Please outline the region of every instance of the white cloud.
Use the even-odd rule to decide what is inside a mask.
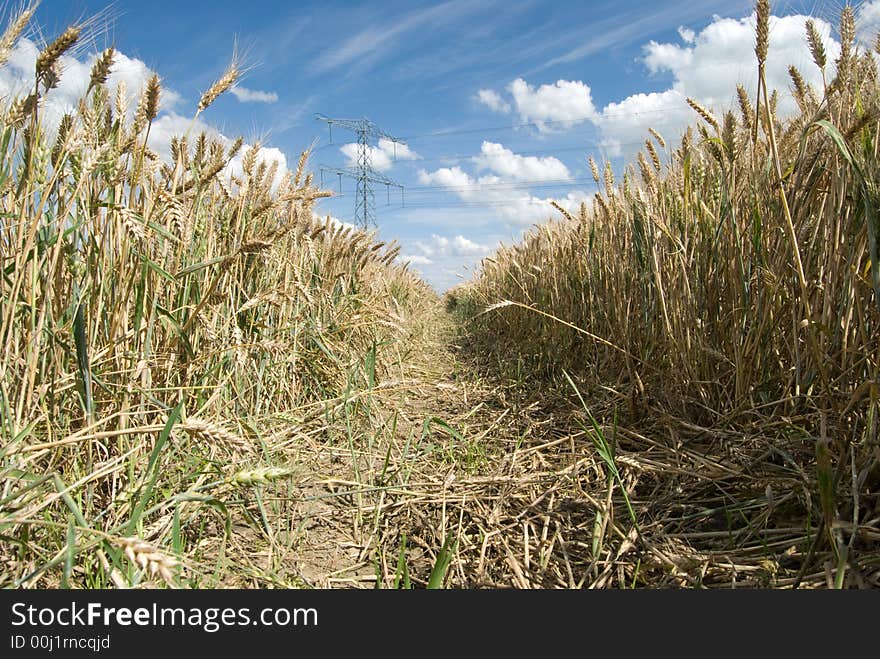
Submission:
[[[513,99],[514,106],[521,119],[526,122],[534,122],[540,130],[545,131],[555,128],[568,128],[596,117],[596,109],[592,100],[590,87],[580,81],[559,80],[554,84],[544,84],[537,88],[532,86],[519,77],[509,84],[507,88]],[[559,126],[549,126],[550,122]]]
[[[857,15],[857,32],[859,40],[869,47],[873,47],[875,40],[880,29],[880,0],[873,0],[870,2],[866,2],[859,7]]]
[[[254,90],[238,85],[231,87],[230,92],[237,98],[239,102],[246,103],[252,102],[257,103],[265,103],[269,104],[278,102],[278,93],[258,90]]]
[[[693,111],[686,103],[684,96],[678,91],[671,89],[664,92],[632,95],[619,102],[607,104],[597,121],[602,136],[601,143],[607,157],[617,157],[631,154],[640,149],[648,136],[647,128],[652,127],[669,140],[675,139],[687,125],[693,122],[695,117]]]
[[[405,258],[410,259],[417,259],[419,263],[424,265],[432,263],[436,260],[452,257],[481,257],[491,252],[494,248],[489,245],[480,244],[471,240],[460,234],[450,238],[433,233],[428,241],[414,241],[413,246],[419,254]]]
[[[450,239],[440,236],[436,234],[432,234],[432,240],[437,249],[440,254],[445,255],[465,256],[480,255],[488,253],[492,248],[486,245],[481,245],[461,235],[457,235]]]
[[[473,270],[480,260],[495,249],[495,245],[475,241],[460,234],[449,237],[435,234],[424,240],[407,243],[408,251],[397,259],[401,262],[409,262],[412,269],[423,277],[439,291],[445,290],[461,280],[464,270]]]
[[[447,187],[457,187],[470,186],[474,184],[470,176],[457,166],[450,168],[441,168],[430,173],[424,170],[420,170],[418,176],[421,183],[425,185],[435,185]]]
[[[535,124],[541,132],[547,132],[569,128],[586,121],[594,121],[598,113],[592,99],[590,87],[580,81],[559,80],[553,84],[543,84],[536,88],[521,78],[517,78],[507,85],[506,91],[510,94],[511,102],[506,101],[498,92],[490,89],[481,89],[477,95],[477,100],[498,113],[509,113],[512,107],[523,122]]]
[[[654,74],[664,70],[679,70],[690,65],[693,59],[693,48],[680,46],[676,44],[668,43],[662,44],[652,41],[644,48],[646,54],[643,61],[649,71]],[[693,39],[686,43],[693,44]]]
[[[692,44],[695,40],[696,35],[693,30],[685,26],[679,26],[678,33],[681,38],[685,43]]]
[[[408,145],[394,142],[385,138],[380,138],[377,146],[367,145],[371,165],[376,171],[383,172],[391,169],[395,161],[420,159],[419,154],[410,149]],[[347,166],[352,167],[357,167],[361,147],[356,143],[347,143],[339,149],[347,158]]]
[[[50,131],[55,131],[64,114],[74,112],[81,98],[87,90],[96,54],[92,54],[81,60],[66,54],[59,59],[60,77],[57,87],[49,91],[42,104],[42,114]],[[34,69],[39,50],[33,41],[22,37],[15,45],[5,66],[0,67],[0,99],[7,103],[17,96],[30,92],[34,84]],[[141,93],[153,71],[142,61],[117,51],[106,85],[111,95],[115,95],[118,83],[124,82],[127,92],[130,118],[132,116]],[[167,111],[177,106],[182,99],[176,92],[163,86],[160,97],[160,110]]]
[[[664,92],[635,94],[603,108],[596,122],[601,131],[603,144],[611,155],[632,156],[646,137],[648,127],[653,127],[668,139],[677,139],[686,126],[697,120],[695,113],[686,105],[686,97],[692,97],[719,115],[737,106],[735,91],[737,84],[743,84],[752,99],[756,97],[755,20],[754,15],[741,19],[717,18],[690,40],[683,38],[687,45],[651,42],[644,47],[644,62],[650,73],[672,73],[673,85]],[[790,92],[789,65],[796,65],[807,83],[821,90],[822,82],[821,72],[813,62],[805,39],[807,15],[770,18],[770,44],[766,69],[768,88],[779,90],[778,114],[784,117],[796,112],[797,106]],[[824,41],[830,63],[839,53],[839,45],[830,37],[831,27],[826,21],[813,18],[814,22]],[[826,76],[833,75],[833,67]]]
[[[411,149],[407,144],[394,142],[385,138],[380,138],[378,145],[379,149],[383,150],[397,160],[419,160],[421,156]]]
[[[435,262],[429,258],[422,255],[417,254],[413,255],[401,255],[400,260],[404,262],[408,262],[413,265],[431,265]]]
[[[506,148],[501,144],[484,141],[481,148],[481,155],[473,158],[479,169],[488,169],[503,177],[519,181],[534,181],[563,180],[570,179],[571,175],[567,167],[560,161],[554,157],[521,156]]]
[[[484,204],[488,208],[492,208],[510,227],[523,228],[548,219],[557,213],[551,205],[551,201],[555,201],[567,209],[573,211],[590,196],[584,191],[573,191],[562,197],[536,197],[525,190],[511,178],[504,178],[494,175],[474,177],[457,167],[441,168],[429,173],[422,169],[419,173],[419,180],[422,184],[440,186],[449,188],[449,192],[464,201],[476,204]]]
[[[490,108],[492,110],[499,113],[506,114],[510,112],[511,108],[510,104],[504,100],[496,91],[489,89],[482,89],[477,92],[476,100]]]
[[[582,81],[561,81],[535,88],[523,79],[516,79],[508,85],[514,109],[524,121],[536,123],[541,130],[565,129],[588,120],[597,127],[606,156],[631,158],[644,142],[650,126],[672,141],[677,140],[686,126],[698,120],[685,99],[691,97],[718,114],[737,107],[736,86],[742,83],[753,100],[756,96],[755,19],[753,14],[741,19],[716,17],[699,33],[687,27],[678,28],[681,43],[661,43],[651,41],[643,47],[643,63],[650,74],[672,75],[672,85],[664,91],[634,94],[597,110],[593,104],[590,87]],[[798,109],[790,91],[789,65],[796,66],[807,83],[820,90],[823,76],[812,60],[805,38],[805,26],[808,16],[794,15],[770,18],[770,44],[766,73],[768,88],[779,91],[778,114],[783,117],[790,116]],[[858,15],[859,34],[871,43],[880,23],[880,0],[861,5]],[[813,18],[827,51],[829,64],[826,78],[831,79],[834,73],[833,61],[839,54],[839,44],[831,37],[832,27],[826,20]],[[498,101],[507,102],[496,93]]]

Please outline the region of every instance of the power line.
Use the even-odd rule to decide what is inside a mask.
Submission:
[[[508,147],[504,147],[512,152],[514,156],[531,157],[551,156],[556,153],[577,152],[587,153],[598,147],[612,146],[599,141],[588,141],[576,146],[520,151],[514,151]],[[415,164],[438,162],[453,162],[472,161],[482,158],[493,157],[482,152],[467,154],[450,154],[414,159],[409,162]],[[628,142],[615,142],[613,146],[622,147],[642,146],[648,138],[646,133],[645,139]],[[329,143],[312,150],[312,153],[337,144]],[[407,186],[407,190],[413,190],[413,187]]]
[[[418,208],[444,208],[467,207],[494,207],[517,206],[523,204],[523,197],[518,198],[504,199],[455,200],[419,201],[411,202],[408,200],[406,206],[394,206],[387,212],[393,212]],[[544,203],[544,199],[535,198],[537,202]],[[589,197],[585,197],[582,201],[588,201]]]
[[[601,113],[568,119],[544,120],[536,120],[512,124],[500,125],[478,128],[441,130],[427,133],[409,135],[402,139],[409,141],[430,137],[440,137],[448,135],[453,135],[504,130],[531,127],[539,128],[548,125],[572,125],[589,121],[593,121],[598,118],[627,117],[635,117],[647,114],[656,114],[666,112],[681,111],[688,108],[683,99],[682,106],[671,106],[631,112],[607,113]]]
[[[404,144],[408,141],[425,138],[438,137],[530,127],[539,127],[539,125],[549,125],[581,123],[595,118],[595,116],[587,116],[570,119],[550,120],[491,126],[479,128],[442,130],[427,133],[415,134],[400,139],[396,142]],[[565,147],[517,152],[517,155],[545,155],[554,153],[575,151],[604,146],[602,141],[587,141],[582,146],[570,147]],[[688,107],[670,106],[632,112],[602,113],[601,118],[620,117],[636,117],[646,114],[655,114],[682,110]],[[430,158],[420,158],[413,162],[430,162],[448,160],[463,160],[483,156],[482,152],[474,155],[456,154],[443,155]],[[332,140],[313,149],[314,152],[336,145]],[[634,142],[617,143],[618,146],[634,146],[643,144],[643,140]],[[345,120],[330,120],[326,118],[324,120],[337,122]]]
[[[478,128],[443,130],[410,135],[404,138],[398,138],[397,143],[404,144],[408,141],[426,138],[513,129],[527,127],[538,127],[542,125],[560,125],[581,123],[597,118],[595,115],[566,119],[535,121]],[[671,106],[631,112],[601,113],[601,118],[622,117],[637,117],[643,115],[686,110],[689,106]],[[556,149],[549,149],[518,152],[518,155],[534,155],[549,154],[560,152],[581,150],[583,147],[563,147]],[[475,154],[471,156],[458,154],[418,159],[418,162],[464,159],[478,157],[483,154]],[[331,141],[315,148],[311,151],[315,152],[335,145],[331,135]],[[604,143],[597,141],[590,141],[585,144],[586,147],[601,147]],[[644,142],[634,142],[618,143],[619,146],[635,146]],[[336,122],[345,120],[329,120]]]
[[[568,187],[577,187],[585,185],[596,186],[596,182],[591,178],[543,179],[489,183],[479,183],[459,185],[438,185],[408,186],[407,189],[410,194],[426,194],[452,192],[479,192],[484,190],[529,189]],[[333,199],[346,198],[351,196],[344,193],[334,195]]]
[[[394,207],[387,212],[391,213],[417,209],[434,209],[477,208],[512,208],[523,206],[522,201],[513,199],[509,201],[499,200],[487,201],[489,200],[467,202],[461,201],[438,202],[424,203],[409,203],[404,207]],[[539,200],[547,205],[548,214],[552,214],[549,200]],[[527,207],[532,208],[536,204],[528,204]],[[589,201],[584,198],[584,202]]]
[[[526,189],[534,189],[564,187],[575,187],[585,185],[596,185],[595,180],[591,178],[543,179],[490,183],[481,183],[457,185],[430,185],[409,187],[408,190],[412,193],[424,194],[442,192],[479,192],[485,190]]]

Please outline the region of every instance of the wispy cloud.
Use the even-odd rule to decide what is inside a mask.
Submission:
[[[462,0],[451,0],[438,6],[414,11],[389,24],[371,25],[339,44],[325,49],[311,63],[311,69],[316,73],[325,73],[349,65],[363,65],[363,61],[375,62],[393,49],[397,42],[407,33],[430,24],[435,26],[441,23],[450,23],[479,8],[480,3],[466,2]]]
[[[301,102],[297,104],[293,104],[285,102],[280,105],[274,113],[274,120],[270,128],[271,134],[277,136],[295,127],[301,126],[305,117],[310,117],[315,108],[322,97],[316,93],[308,96]],[[311,121],[308,123],[312,124],[315,122]]]
[[[600,21],[590,26],[589,33],[577,46],[549,60],[532,72],[541,71],[559,64],[565,64],[583,59],[607,49],[643,40],[649,35],[668,28],[677,28],[683,23],[694,20],[704,19],[714,11],[721,11],[728,14],[751,6],[751,2],[744,0],[710,1],[712,2],[683,2],[663,4],[661,9],[649,14],[630,12]]]

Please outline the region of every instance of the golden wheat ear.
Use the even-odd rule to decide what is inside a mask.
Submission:
[[[244,73],[244,69],[239,54],[235,51],[229,64],[223,74],[204,92],[200,98],[195,116],[197,117],[206,109],[215,102],[218,97],[235,85]]]
[[[18,39],[24,32],[38,6],[34,3],[23,8],[11,19],[6,28],[0,37],[0,66],[3,66],[8,60],[13,47]]]

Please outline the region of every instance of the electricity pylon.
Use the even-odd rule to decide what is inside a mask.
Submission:
[[[341,181],[342,176],[354,179],[357,183],[355,203],[355,223],[367,228],[376,224],[375,199],[372,184],[380,184],[385,185],[390,197],[390,187],[400,188],[402,194],[404,186],[374,170],[371,163],[371,138],[385,139],[393,143],[394,147],[398,144],[405,145],[404,141],[388,134],[367,118],[355,120],[332,118],[316,113],[316,120],[327,122],[330,130],[330,140],[332,144],[332,127],[336,125],[357,134],[358,156],[356,169],[321,166],[321,173],[328,172],[338,175]]]

